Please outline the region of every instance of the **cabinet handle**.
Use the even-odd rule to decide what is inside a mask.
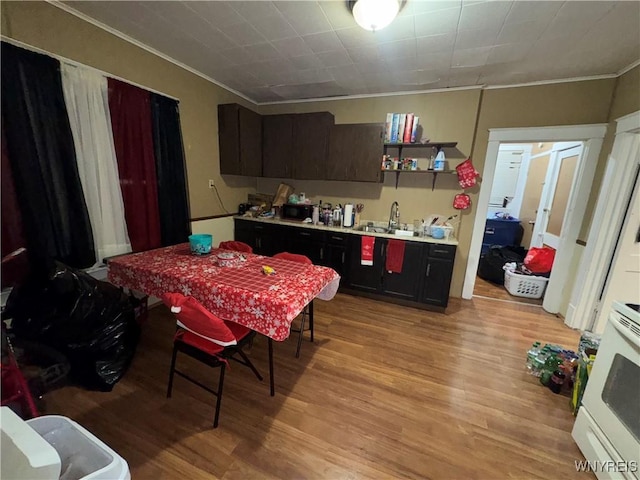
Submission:
[[[310,236],[312,235],[308,232],[300,232],[298,233],[302,236]]]
[[[323,260],[324,254],[324,250],[322,246],[320,249],[320,259]]]
[[[430,262],[427,266],[426,277],[429,277],[430,275]]]
[[[257,225],[253,228],[256,230],[263,230],[264,227],[262,226]]]
[[[446,250],[444,250],[434,249],[433,252],[436,253],[440,253],[445,254],[450,253]]]
[[[345,260],[345,253],[343,250],[342,255],[342,262],[341,262],[344,266]]]
[[[343,237],[334,236],[330,237],[334,240],[337,240],[342,241],[343,239]]]

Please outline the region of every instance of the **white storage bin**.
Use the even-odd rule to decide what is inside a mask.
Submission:
[[[63,416],[49,415],[27,420],[27,425],[32,428],[54,448],[60,457],[61,463],[60,479],[67,480],[92,479],[108,480],[123,479],[127,480],[131,479],[127,462],[110,448],[87,430],[77,423]]]
[[[504,286],[511,295],[521,297],[537,299],[542,298],[549,278],[519,274],[505,270]]]

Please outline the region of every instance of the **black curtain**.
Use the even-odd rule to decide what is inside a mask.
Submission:
[[[153,138],[155,157],[162,244],[164,246],[185,242],[190,232],[189,212],[187,195],[183,145],[182,140],[179,114],[177,101],[152,93],[151,98],[153,129]]]
[[[38,262],[56,259],[70,266],[80,268],[89,267],[95,263],[95,256],[92,231],[77,168],[74,145],[63,95],[59,64],[55,59],[28,51],[2,41],[1,87],[2,117],[7,149],[23,223],[30,258]]]

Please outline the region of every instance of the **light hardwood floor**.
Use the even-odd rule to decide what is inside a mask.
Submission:
[[[534,340],[558,343],[575,350],[579,335],[539,308],[475,298],[472,302],[453,299],[445,315],[339,294],[330,302],[315,301],[316,343],[304,342],[299,360],[294,357],[295,337],[275,345],[276,397],[269,397],[267,371],[267,341],[259,336],[249,354],[266,379],[259,383],[247,368],[233,363],[227,372],[219,428],[211,429],[215,397],[177,377],[172,400],[165,397],[174,322],[165,307],[152,308],[133,365],[111,393],[89,392],[70,386],[46,395],[47,412],[69,416],[101,438],[128,461],[134,479],[159,478],[206,478],[239,479],[255,478],[362,479],[418,478],[422,479],[589,478],[590,474],[576,472],[573,461],[583,459],[570,434],[574,418],[568,409],[569,397],[554,394],[524,372],[525,351]],[[179,358],[179,363],[190,373],[217,380],[217,371]]]
[[[543,301],[543,298],[537,299],[513,296],[509,293],[503,285],[497,285],[486,280],[476,275],[476,279],[473,295],[493,299],[504,300],[519,303],[535,305],[542,305]]]

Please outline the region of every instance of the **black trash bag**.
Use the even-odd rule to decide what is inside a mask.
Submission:
[[[491,246],[486,254],[482,255],[479,262],[477,275],[486,280],[499,285],[504,285],[504,273],[503,266],[507,263],[513,262],[518,263],[522,263],[526,255],[526,251],[523,247],[509,246]]]
[[[57,350],[67,357],[71,366],[70,379],[89,390],[110,391],[125,373],[134,356],[140,333],[129,297],[112,284],[100,281],[83,272],[57,262],[47,273],[45,269],[34,270],[25,283],[13,289],[7,303],[4,318],[12,318],[12,329],[17,338],[41,343]]]

